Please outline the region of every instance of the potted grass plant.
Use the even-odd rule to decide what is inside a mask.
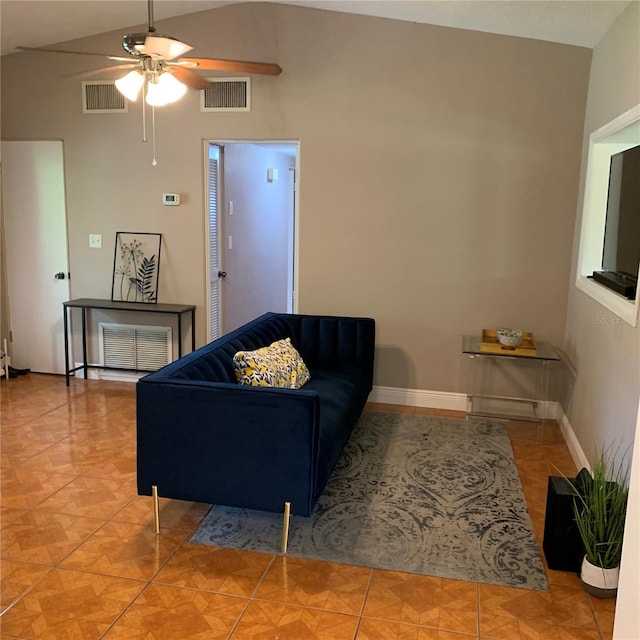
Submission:
[[[603,452],[593,466],[591,474],[576,485],[576,496],[573,503],[575,520],[585,549],[585,554],[581,569],[581,580],[586,591],[594,596],[604,598],[616,596],[627,504],[628,489],[627,474],[623,465],[617,463]]]

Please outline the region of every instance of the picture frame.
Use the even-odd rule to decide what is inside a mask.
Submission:
[[[153,304],[158,302],[158,284],[162,234],[142,232],[116,232],[111,301]]]

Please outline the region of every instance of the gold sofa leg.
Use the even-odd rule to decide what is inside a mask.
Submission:
[[[291,502],[284,502],[284,511],[282,532],[281,551],[283,553],[287,553],[289,530],[290,518],[290,514]]]
[[[154,532],[157,536],[160,532],[159,513],[159,506],[158,489],[157,485],[152,485],[153,514],[153,526]]]

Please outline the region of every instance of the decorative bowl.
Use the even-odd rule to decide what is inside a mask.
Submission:
[[[518,347],[522,343],[523,337],[523,331],[519,329],[500,328],[496,331],[498,342],[502,345],[510,347]]]

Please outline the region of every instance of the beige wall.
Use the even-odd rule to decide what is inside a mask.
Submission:
[[[2,132],[6,138],[64,138],[67,163],[69,236],[72,296],[109,297],[115,231],[128,230],[164,233],[159,293],[161,302],[196,303],[199,311],[198,344],[204,343],[205,285],[204,262],[203,139],[300,139],[299,214],[299,312],[370,315],[378,321],[377,385],[447,391],[461,391],[461,335],[500,325],[519,326],[559,345],[564,337],[590,50],[544,42],[282,5],[235,5],[159,23],[159,29],[195,45],[194,55],[279,62],[285,71],[279,78],[253,78],[252,113],[201,114],[196,93],[157,114],[158,167],[152,167],[150,145],[140,144],[140,106],[131,104],[128,115],[82,115],[79,80],[60,75],[97,66],[94,59],[25,53],[3,58]],[[121,32],[73,43],[77,47],[116,54]],[[183,193],[184,203],[178,210],[161,206],[160,195],[168,190]],[[88,233],[103,233],[104,250],[88,249]]]
[[[570,281],[568,315],[566,333],[566,351],[576,367],[577,375],[572,403],[568,409],[569,420],[587,457],[593,460],[598,448],[615,445],[624,450],[633,442],[640,385],[640,351],[639,328],[625,323],[611,312],[574,286],[582,206],[581,195],[575,235],[573,267]],[[581,193],[584,189],[588,140],[590,134],[640,102],[640,3],[634,2],[618,19],[594,51],[590,78],[585,125]]]

